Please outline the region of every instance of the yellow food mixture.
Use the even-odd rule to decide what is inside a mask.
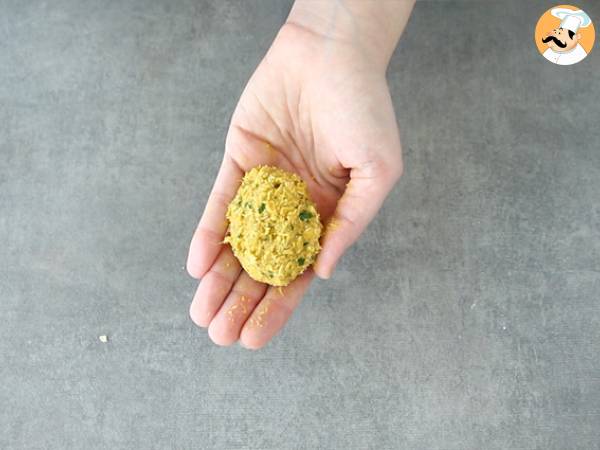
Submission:
[[[314,204],[309,197],[305,182],[297,175],[275,167],[265,166],[258,166],[246,173],[234,198],[228,207],[227,216],[229,223],[228,233],[224,241],[230,244],[234,254],[240,262],[245,271],[255,280],[275,286],[286,286],[308,268],[315,260],[320,248],[319,240],[322,232],[322,227],[319,216]]]

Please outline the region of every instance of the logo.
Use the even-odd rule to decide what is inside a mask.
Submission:
[[[559,5],[548,10],[540,17],[535,30],[535,43],[542,56],[552,63],[559,65],[570,65],[575,64],[585,59],[592,50],[595,39],[595,29],[590,17],[582,10],[574,6],[568,5]]]

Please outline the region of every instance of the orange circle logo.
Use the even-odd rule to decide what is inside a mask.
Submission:
[[[559,5],[548,10],[540,17],[535,30],[535,43],[542,56],[552,63],[560,65],[570,65],[575,64],[585,59],[592,50],[595,39],[595,30],[591,18],[583,10],[571,5]]]

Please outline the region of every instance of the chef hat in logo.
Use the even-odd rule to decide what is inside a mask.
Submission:
[[[565,8],[554,8],[551,10],[551,14],[561,20],[560,27],[564,29],[569,30],[575,33],[579,30],[580,26],[584,28],[591,24],[591,19],[584,11],[580,10],[573,10]]]

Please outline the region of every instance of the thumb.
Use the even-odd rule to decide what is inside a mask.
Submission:
[[[342,255],[360,236],[378,212],[387,196],[402,173],[402,164],[400,159],[397,164],[391,164],[387,162],[370,162],[362,167],[352,169],[350,173],[350,180],[343,195],[339,201],[332,217],[328,222],[322,243],[322,248],[314,266],[315,273],[321,278],[326,279],[330,277]]]

